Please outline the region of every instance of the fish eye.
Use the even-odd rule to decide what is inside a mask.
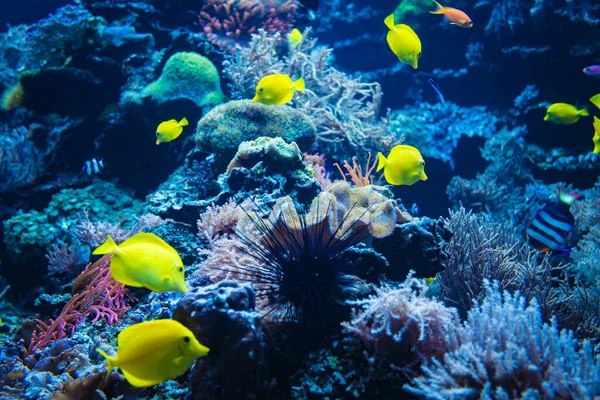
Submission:
[[[420,163],[421,166],[424,166],[425,164],[424,160],[423,162],[422,160]]]
[[[190,338],[187,336],[185,336],[184,339],[185,342],[188,343],[190,342]]]
[[[179,272],[183,272],[183,267],[180,267],[179,270]]]
[[[262,92],[263,90],[263,88],[260,88],[259,91]]]

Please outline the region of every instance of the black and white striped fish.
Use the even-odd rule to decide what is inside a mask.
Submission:
[[[547,204],[536,214],[525,230],[524,234],[527,241],[535,247],[542,253],[550,253],[563,256],[569,255],[571,251],[566,245],[568,235],[573,229],[575,223],[575,219],[570,211],[570,207],[576,199],[581,195],[564,192],[558,187],[559,201]]]
[[[94,158],[85,162],[83,167],[82,168],[82,172],[83,172],[90,176],[93,175],[100,173],[104,168],[103,159],[98,159]]]

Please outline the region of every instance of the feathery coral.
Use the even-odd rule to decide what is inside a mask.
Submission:
[[[404,388],[415,394],[431,399],[444,400],[450,398],[472,399],[481,398],[509,399],[513,398],[577,399],[590,398],[600,393],[600,359],[595,358],[591,343],[587,341],[578,342],[570,331],[560,331],[555,323],[549,324],[543,322],[540,308],[535,300],[527,305],[524,297],[506,292],[502,295],[498,283],[486,286],[486,298],[469,312],[468,320],[458,331],[453,343],[454,349],[446,354],[443,359],[432,359],[430,364],[422,367],[423,374]]]

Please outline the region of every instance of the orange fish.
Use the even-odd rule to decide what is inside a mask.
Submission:
[[[467,14],[460,10],[453,8],[449,7],[445,7],[440,4],[436,1],[432,0],[438,7],[436,11],[430,11],[430,13],[435,14],[443,14],[446,18],[450,20],[452,24],[465,28],[470,28],[474,25],[472,21]]]

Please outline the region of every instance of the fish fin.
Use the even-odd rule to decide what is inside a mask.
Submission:
[[[107,373],[106,377],[108,378],[112,370],[118,367],[117,357],[111,356],[109,356],[106,352],[99,348],[95,350],[100,354],[106,359],[107,363]]]
[[[559,184],[558,188],[558,192],[559,198],[560,200],[568,205],[570,205],[574,203],[574,201],[581,197],[581,194],[577,193],[567,192],[563,191],[562,187]]]
[[[159,145],[161,142],[160,138],[157,138],[156,143],[156,145]]]
[[[133,245],[142,244],[152,244],[160,247],[178,256],[179,256],[176,250],[172,248],[169,244],[159,237],[155,235],[150,233],[141,232],[131,237],[121,244],[120,247],[123,249]]]
[[[140,387],[138,388],[153,386],[163,382],[162,380],[145,380],[137,377],[131,374],[125,370],[122,370],[123,374],[128,382],[133,386],[136,387]]]
[[[388,162],[385,156],[380,152],[378,154],[378,165],[376,171],[378,172],[386,166]]]
[[[275,103],[273,104],[280,105],[286,104],[291,101],[294,95],[294,91],[292,90],[290,90],[288,94],[283,98]]]
[[[588,112],[587,108],[586,108],[579,110],[578,114],[581,116],[589,116],[589,112]]]
[[[178,125],[182,127],[184,126],[188,126],[189,125],[188,120],[184,117],[180,120],[182,121],[179,121]]]
[[[301,77],[292,84],[292,88],[295,90],[302,92],[304,92],[305,88],[305,83],[303,78]]]
[[[92,254],[96,255],[101,254],[119,254],[121,251],[118,246],[111,237],[110,235],[107,235],[106,241],[92,252]]]
[[[387,27],[391,30],[394,30],[394,14],[390,14],[389,16],[385,18],[384,22]]]
[[[546,114],[544,118],[544,121],[548,121],[549,119],[549,114]]]
[[[432,14],[444,14],[445,10],[445,7],[441,5],[441,4],[434,0],[431,0],[436,4],[437,8],[435,11],[428,11]]]
[[[110,262],[110,272],[112,277],[118,282],[124,285],[135,287],[143,287],[143,284],[142,284],[130,277],[127,273],[127,269],[124,264],[120,257],[113,257]]]

